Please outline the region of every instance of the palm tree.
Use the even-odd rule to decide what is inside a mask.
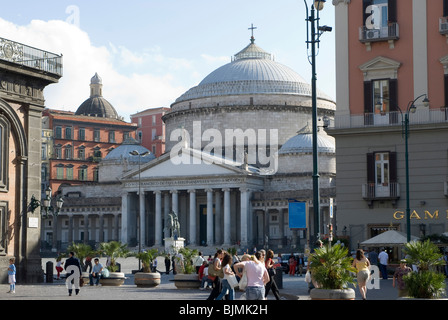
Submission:
[[[135,256],[136,258],[142,261],[143,268],[143,272],[147,273],[151,272],[151,265],[153,261],[157,258],[158,254],[158,249],[151,249],[149,250],[136,253]]]
[[[437,246],[429,240],[423,241],[413,241],[406,244],[404,250],[407,256],[406,261],[409,264],[416,265],[418,269],[418,272],[412,272],[403,277],[409,295],[410,297],[419,298],[424,298],[429,299],[442,297],[445,293],[445,275],[437,271],[435,267],[440,266],[445,264],[441,254]]]
[[[74,243],[74,242],[67,248],[67,252],[74,252],[76,257],[80,260],[81,268],[85,271],[84,259],[87,257],[95,254],[95,252],[91,247],[90,245],[82,243]]]
[[[313,280],[318,284],[320,289],[343,289],[348,287],[348,284],[356,284],[350,272],[356,272],[356,269],[352,267],[352,257],[348,256],[348,249],[338,244],[337,245],[331,246],[326,245],[321,248],[315,250],[315,251],[309,258],[310,268]]]
[[[121,242],[115,241],[111,241],[106,243],[105,242],[101,243],[98,251],[99,253],[107,256],[110,260],[110,264],[111,265],[107,266],[107,269],[112,272],[116,272],[118,270],[118,266],[116,264],[116,259],[122,257],[128,257],[130,254],[128,249],[127,248],[127,244],[122,244]]]

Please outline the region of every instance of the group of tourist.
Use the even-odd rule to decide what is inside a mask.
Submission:
[[[278,301],[280,297],[279,291],[274,278],[275,274],[274,253],[271,249],[267,251],[263,250],[258,251],[253,255],[245,254],[240,258],[236,255],[232,256],[229,252],[219,249],[210,261],[204,259],[201,254],[195,258],[194,263],[201,282],[201,290],[210,287],[211,291],[207,300],[235,300],[235,287],[244,292],[240,298],[248,300],[265,300],[268,294],[271,290]]]

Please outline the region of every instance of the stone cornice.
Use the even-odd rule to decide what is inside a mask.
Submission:
[[[348,5],[346,4],[350,4],[351,0],[333,0],[332,3],[335,7],[336,6],[342,3]]]

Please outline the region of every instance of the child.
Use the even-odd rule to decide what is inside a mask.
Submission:
[[[10,291],[7,292],[9,293],[15,293],[15,283],[16,281],[15,276],[16,272],[16,268],[14,264],[15,260],[15,258],[10,258],[9,263],[10,261],[10,264],[8,268],[8,281],[10,285]]]
[[[63,270],[62,266],[63,262],[61,261],[61,257],[59,256],[56,261],[56,267],[55,267],[57,271],[57,280],[60,280],[60,274]]]

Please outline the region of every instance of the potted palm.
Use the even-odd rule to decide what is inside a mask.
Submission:
[[[94,250],[92,249],[90,245],[82,243],[74,243],[74,242],[67,248],[67,252],[73,252],[75,253],[75,257],[79,259],[80,261],[81,268],[83,271],[81,276],[83,280],[83,284],[88,284],[89,282],[89,274],[87,271],[87,267],[84,262],[86,258],[95,254]]]
[[[116,259],[119,258],[125,258],[130,255],[127,245],[117,241],[111,241],[106,243],[107,242],[100,243],[98,252],[103,255],[106,255],[108,258],[108,263],[106,267],[109,272],[109,276],[100,279],[100,283],[104,286],[120,286],[124,283],[125,279],[125,275],[121,272],[117,272],[119,268]]]
[[[174,277],[174,282],[176,287],[180,289],[198,289],[200,286],[199,276],[195,272],[195,268],[193,262],[193,258],[198,255],[198,250],[185,247],[178,250],[180,251],[175,256],[174,262],[176,263],[176,273]]]
[[[161,282],[161,277],[159,272],[155,271],[156,272],[151,272],[151,266],[154,260],[158,255],[158,249],[150,249],[150,250],[139,252],[135,254],[136,258],[142,261],[142,270],[136,273],[134,277],[134,283],[139,287],[153,287],[158,286]]]
[[[445,275],[437,271],[436,266],[446,265],[437,246],[429,240],[424,241],[413,241],[405,244],[404,251],[406,255],[406,262],[409,264],[416,265],[419,271],[415,272],[411,272],[403,277],[408,296],[412,298],[431,299],[439,299],[444,297],[445,293]]]
[[[348,249],[338,244],[333,246],[326,245],[321,248],[315,250],[315,252],[309,256],[310,270],[315,288],[310,291],[310,296],[312,300],[354,300],[355,296],[355,292],[352,288],[348,288],[348,284],[355,284],[355,282],[351,272],[356,272],[356,269],[352,267],[352,262],[353,258],[348,255]]]

